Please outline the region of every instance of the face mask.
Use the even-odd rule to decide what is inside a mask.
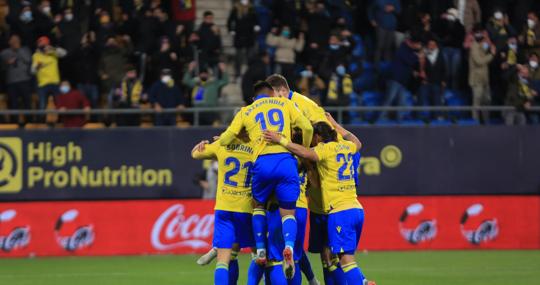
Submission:
[[[170,75],[164,75],[163,77],[162,75],[161,81],[165,84],[166,84],[172,79]]]
[[[285,31],[281,31],[283,32],[281,33],[283,37],[284,37],[288,38],[290,35],[290,31],[286,30],[283,30]]]
[[[510,44],[508,44],[509,49],[515,51],[517,51],[518,46],[516,45],[518,44],[512,43]]]
[[[482,33],[476,33],[474,36],[474,37],[476,41],[480,41],[483,40],[484,36]]]
[[[249,4],[249,0],[242,0],[239,2],[243,5],[248,5]]]
[[[524,84],[528,84],[528,79],[521,76],[519,76],[519,79],[520,83]]]
[[[341,47],[340,46],[336,44],[333,44],[329,45],[329,48],[332,50],[337,50]]]
[[[527,22],[527,24],[530,29],[534,28],[536,24],[534,20],[530,19],[528,19]]]
[[[48,15],[49,14],[51,13],[51,7],[49,6],[45,6],[42,8],[42,12]]]
[[[337,74],[343,76],[346,72],[346,70],[344,66],[341,65],[337,67],[336,70]]]
[[[63,94],[65,94],[69,92],[70,90],[70,86],[66,85],[62,85],[61,87],[60,85],[60,92]]]
[[[302,77],[312,77],[312,75],[313,75],[311,71],[307,70],[305,70],[300,73]]]
[[[70,21],[73,20],[73,16],[74,18],[73,14],[66,14],[64,17],[64,18],[66,21]]]
[[[534,69],[536,69],[538,66],[539,65],[537,61],[530,60],[529,63],[530,67]]]
[[[209,79],[206,77],[200,77],[201,82],[203,82],[203,83],[207,81]]]
[[[490,46],[489,45],[489,44],[485,42],[483,44],[482,42],[482,47],[486,52],[488,50]]]
[[[502,12],[497,12],[495,13],[494,14],[494,18],[497,20],[502,20],[504,16]]]
[[[26,11],[22,13],[20,17],[22,21],[26,22],[30,22],[33,18],[32,16],[32,12],[30,11]]]
[[[454,15],[447,15],[447,20],[453,22],[457,19],[456,18]]]

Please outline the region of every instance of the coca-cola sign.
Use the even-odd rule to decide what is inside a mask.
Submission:
[[[184,204],[174,204],[163,212],[156,221],[152,229],[151,236],[151,241],[152,245],[155,249],[164,251],[182,247],[188,247],[194,249],[206,248],[212,245],[207,240],[212,238],[214,221],[214,214],[192,214],[186,216]]]

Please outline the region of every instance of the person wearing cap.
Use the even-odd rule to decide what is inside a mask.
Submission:
[[[183,109],[185,105],[184,101],[184,97],[180,89],[176,84],[174,80],[170,69],[163,69],[159,80],[152,85],[149,91],[149,100],[153,107],[158,112],[155,117],[155,126],[171,126],[176,125],[176,114],[172,113],[162,114],[158,113],[165,109],[169,109],[172,108]]]
[[[454,8],[449,8],[446,13],[442,15],[442,20],[435,31],[440,40],[440,44],[447,68],[447,76],[446,80],[448,88],[455,90],[459,89],[460,77],[460,71],[462,67],[462,50],[465,37],[465,29],[458,18],[458,10]]]
[[[48,97],[50,95],[56,96],[58,93],[58,88],[60,81],[60,75],[58,65],[58,59],[66,55],[66,51],[64,49],[57,47],[50,46],[50,41],[48,37],[43,36],[43,37],[38,38],[37,43],[38,48],[32,57],[32,63],[31,70],[36,76],[38,85],[39,109],[46,109]]]

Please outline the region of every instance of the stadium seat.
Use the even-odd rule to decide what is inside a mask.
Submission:
[[[150,128],[154,127],[154,126],[153,122],[141,122],[140,127],[143,128]]]
[[[446,119],[443,119],[439,120],[431,120],[429,123],[430,126],[448,126],[453,125],[452,121]]]
[[[467,119],[463,119],[457,120],[457,124],[461,126],[474,126],[479,125],[481,124],[477,121],[471,118]]]
[[[0,124],[0,130],[15,130],[19,128],[19,125],[15,124]]]
[[[24,128],[27,130],[40,130],[49,129],[49,125],[41,123],[27,123]]]
[[[407,119],[400,122],[399,121],[399,125],[404,126],[424,126],[426,125],[425,121],[416,119]]]
[[[88,123],[83,126],[83,129],[101,129],[106,128],[105,124],[101,123]]]

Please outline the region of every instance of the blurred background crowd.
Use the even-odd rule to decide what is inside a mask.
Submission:
[[[324,106],[513,106],[507,112],[425,112],[344,112],[344,121],[352,124],[398,122],[448,122],[520,125],[540,122],[539,116],[528,109],[540,104],[540,69],[539,64],[540,44],[539,1],[529,0],[242,0],[238,1],[184,0],[56,0],[0,0],[0,109],[97,109],[108,108],[129,109],[154,108],[157,112],[163,109],[250,104],[252,95],[251,85],[273,73],[281,73],[288,79],[292,89],[310,97]],[[136,113],[112,117],[62,116],[60,120],[64,127],[81,127],[87,120],[104,121],[121,126],[139,126],[146,118]],[[188,115],[158,114],[150,119],[154,125],[188,124],[192,120]],[[6,123],[24,124],[35,120],[51,122],[50,118],[13,116],[0,117]],[[226,120],[219,112],[206,112],[200,116],[201,124],[210,125]],[[221,7],[208,10],[199,7]]]

